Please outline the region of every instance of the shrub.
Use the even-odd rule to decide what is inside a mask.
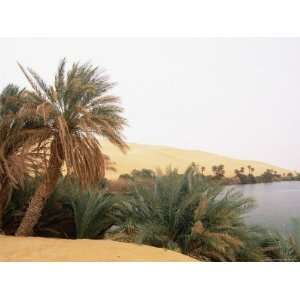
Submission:
[[[116,203],[116,199],[111,196],[111,195],[104,192],[94,191],[93,190],[80,192],[79,190],[74,189],[72,194],[69,197],[72,208],[74,215],[74,220],[76,227],[76,238],[91,238],[89,239],[103,238],[105,233],[110,227],[116,223],[116,219],[114,213],[116,209],[114,205]]]
[[[61,179],[54,192],[48,200],[38,223],[34,228],[34,236],[68,238],[103,238],[105,231],[116,222],[117,210],[117,203],[116,198],[112,196],[104,190],[95,188],[85,191],[81,190],[77,183],[66,179]],[[26,183],[24,190],[14,190],[9,205],[6,210],[4,217],[4,230],[6,234],[14,234],[24,214],[30,198],[33,194],[38,183],[38,180],[31,180]]]
[[[276,232],[271,232],[269,233],[265,243],[266,245],[266,251],[269,257],[274,261],[281,261],[290,262],[294,261],[299,262],[300,260],[300,219],[292,219],[291,224],[291,232],[287,234]]]
[[[68,194],[73,187],[67,184],[62,179],[58,185],[53,194],[48,200],[46,204],[41,217],[34,229],[34,235],[37,236],[50,237],[71,238],[75,238],[75,229],[72,210],[65,195]],[[31,179],[26,182],[23,190],[19,189],[13,191],[11,200],[6,210],[4,217],[4,229],[6,234],[14,234],[17,229],[24,214],[29,201],[38,185],[39,179]]]
[[[153,186],[136,185],[134,193],[129,200],[123,202],[123,212],[124,218],[117,235],[118,239],[130,239],[134,241],[154,246],[172,249],[195,257],[201,260],[220,261],[233,261],[238,259],[251,236],[253,229],[246,226],[242,217],[254,206],[253,199],[245,198],[239,193],[232,190],[225,192],[220,185],[207,181],[199,172],[196,166],[192,164],[182,176],[175,170],[169,169],[165,175],[158,174],[155,178],[155,182]]]

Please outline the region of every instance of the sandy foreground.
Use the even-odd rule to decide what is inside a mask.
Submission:
[[[106,240],[89,240],[87,239],[75,240],[30,237],[22,237],[0,236],[0,261],[88,261],[111,262],[132,262],[137,261],[144,262],[188,262],[197,261],[192,258],[176,252],[149,246],[132,244]]]

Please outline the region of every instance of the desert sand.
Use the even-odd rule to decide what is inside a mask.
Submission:
[[[164,169],[169,166],[176,168],[178,168],[179,172],[183,172],[192,162],[194,162],[206,168],[205,174],[208,175],[212,173],[211,169],[213,165],[223,164],[225,168],[225,176],[234,176],[234,169],[239,169],[244,166],[246,175],[248,171],[247,166],[250,165],[255,168],[254,175],[260,175],[267,169],[272,169],[280,173],[286,173],[291,171],[289,170],[261,162],[248,160],[240,160],[227,157],[198,150],[186,150],[163,146],[144,145],[131,143],[129,144],[130,150],[125,154],[119,151],[119,149],[107,142],[102,142],[104,152],[116,163],[117,172],[108,172],[107,177],[112,179],[118,177],[120,174],[129,173],[134,169],[139,169],[146,168],[154,170],[158,168]]]
[[[144,245],[139,245],[108,240],[87,240],[89,239],[73,240],[47,238],[0,236],[0,261],[85,261],[118,262],[133,261],[170,262],[188,262],[197,261],[192,258],[173,251],[163,249]]]

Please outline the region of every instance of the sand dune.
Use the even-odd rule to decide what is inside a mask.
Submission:
[[[197,150],[186,150],[163,146],[157,146],[137,144],[132,143],[128,145],[131,147],[127,154],[123,154],[114,146],[104,141],[103,146],[104,152],[109,155],[112,161],[116,162],[117,173],[108,172],[108,178],[115,178],[124,173],[129,173],[134,169],[140,169],[145,168],[154,169],[159,168],[164,169],[170,165],[179,169],[180,172],[184,171],[189,164],[193,162],[206,167],[205,174],[211,174],[211,166],[222,164],[225,166],[226,176],[230,176],[234,175],[234,169],[238,169],[243,166],[247,170],[247,166],[250,165],[255,168],[254,175],[261,175],[267,168],[275,170],[279,173],[287,173],[289,170],[271,165],[266,163],[256,161],[244,160],[240,160],[206,152]]]
[[[197,261],[189,257],[176,252],[144,245],[139,245],[106,240],[86,240],[88,239],[74,240],[45,238],[31,237],[22,237],[0,236],[0,261],[100,261],[104,262],[117,261],[121,262],[128,261],[153,261],[171,262],[180,261],[184,262],[193,261]]]

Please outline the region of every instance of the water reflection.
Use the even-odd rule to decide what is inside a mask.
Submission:
[[[252,197],[256,200],[257,206],[247,217],[247,223],[254,224],[263,225],[273,229],[282,230],[289,230],[290,222],[291,218],[300,218],[300,181],[293,181],[291,182],[282,182],[259,184],[238,185],[234,187],[242,192],[246,196]]]

